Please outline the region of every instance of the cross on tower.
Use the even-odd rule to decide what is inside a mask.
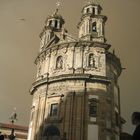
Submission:
[[[56,3],[56,9],[60,9],[59,8],[61,4],[60,0],[59,2],[58,0]]]
[[[89,4],[93,3],[97,3],[98,4],[99,3],[98,0],[87,0],[88,5]]]
[[[61,4],[59,0],[56,4],[57,9],[60,5]]]
[[[57,14],[61,3],[59,2],[61,1],[57,1],[56,4],[56,10],[55,14]]]

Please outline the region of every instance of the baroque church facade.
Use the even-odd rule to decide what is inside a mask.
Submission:
[[[35,61],[37,68],[37,75],[36,80],[32,85],[30,92],[33,98],[29,128],[28,140],[119,140],[121,128],[120,103],[120,92],[118,83],[118,79],[122,70],[120,59],[115,54],[109,51],[110,45],[106,43],[104,28],[107,17],[101,14],[102,9],[100,5],[92,2],[85,5],[82,10],[82,16],[78,25],[79,35],[78,39],[76,39],[70,35],[64,27],[65,22],[62,16],[58,12],[58,10],[52,15],[47,18],[45,22],[45,26],[40,36],[41,40],[39,53]]]

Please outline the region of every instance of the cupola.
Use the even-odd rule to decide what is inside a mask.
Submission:
[[[93,3],[89,3],[85,5],[82,10],[82,16],[84,16],[88,15],[92,16],[100,14],[100,13],[102,9],[100,6],[100,5]]]
[[[40,52],[44,50],[52,41],[56,35],[54,34],[59,33],[61,33],[63,30],[63,26],[65,22],[62,16],[59,14],[58,9],[56,9],[55,13],[47,17],[46,21],[45,22],[45,27],[44,27],[42,32],[40,34],[41,41],[40,44]]]
[[[101,11],[102,9],[100,5],[93,2],[91,2],[87,4],[83,7],[82,12],[81,20],[79,24],[78,23],[79,35],[79,40],[91,41],[95,42],[99,42],[104,43],[106,40],[105,39],[104,29],[106,18],[107,20],[106,16],[101,15]]]
[[[58,9],[56,9],[56,12],[52,15],[47,18],[45,22],[46,26],[46,28],[52,29],[54,31],[60,31],[61,30],[63,25],[65,22],[61,15],[58,13]]]

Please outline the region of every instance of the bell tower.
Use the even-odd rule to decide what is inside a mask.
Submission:
[[[87,2],[89,3],[85,5],[82,10],[82,15],[80,23],[78,24],[79,34],[79,38],[80,40],[91,41],[104,43],[105,41],[104,26],[107,19],[107,17],[102,15],[101,16],[101,11],[102,9],[100,5],[96,4],[93,2]]]
[[[50,44],[53,40],[55,36],[55,34],[60,34],[62,32],[63,28],[63,26],[65,22],[61,15],[58,13],[58,9],[56,9],[55,13],[50,16],[49,15],[45,22],[45,27],[44,27],[42,32],[40,34],[41,41],[40,46],[40,51],[43,51],[44,48],[46,48],[46,46]],[[59,41],[57,38],[56,43]]]

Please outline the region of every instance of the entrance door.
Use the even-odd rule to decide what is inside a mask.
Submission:
[[[59,129],[55,126],[53,125],[49,125],[51,126],[47,126],[44,130],[43,135],[43,140],[61,140],[60,137],[60,133]]]

